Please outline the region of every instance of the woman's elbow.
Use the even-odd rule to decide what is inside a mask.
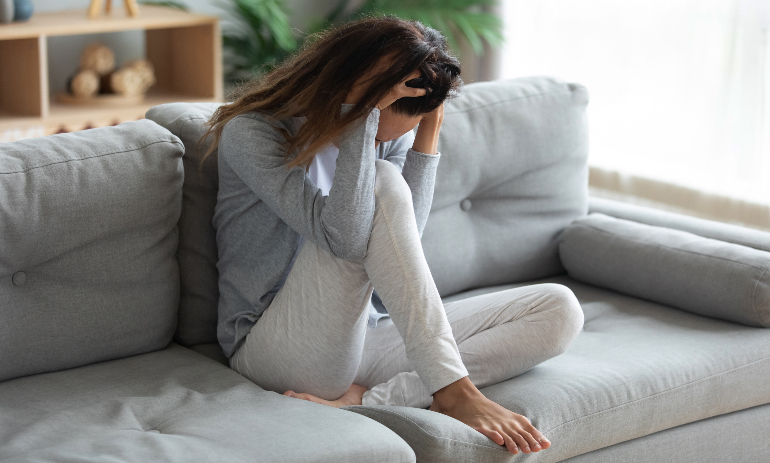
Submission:
[[[322,229],[328,248],[335,257],[350,261],[363,261],[366,256],[370,237],[373,226],[373,212],[368,220],[360,215],[351,220],[322,221]]]
[[[368,235],[366,239],[361,239],[329,240],[330,248],[334,256],[340,259],[351,261],[363,261],[367,254],[368,242]]]

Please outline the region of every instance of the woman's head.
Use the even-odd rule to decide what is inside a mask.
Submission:
[[[293,138],[287,131],[287,153],[297,153],[289,163],[289,168],[298,165],[309,166],[315,153],[338,136],[351,124],[366,114],[396,85],[416,71],[420,73],[427,92],[424,96],[399,99],[388,108],[395,114],[414,118],[434,110],[461,87],[460,62],[448,52],[445,39],[440,33],[418,22],[402,20],[394,17],[372,17],[346,24],[313,37],[297,54],[261,78],[242,86],[229,98],[232,102],[219,107],[209,122],[209,132],[215,135],[208,152],[214,149],[225,124],[237,115],[254,110],[266,112],[277,119],[304,115],[307,119]],[[353,108],[342,117],[340,108],[356,81],[383,60],[391,64],[368,79],[367,87]]]

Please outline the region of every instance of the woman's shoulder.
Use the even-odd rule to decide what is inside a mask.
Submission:
[[[262,146],[275,144],[283,146],[286,141],[285,133],[293,134],[295,129],[292,119],[277,119],[263,112],[255,111],[250,111],[238,115],[234,117],[224,125],[220,139],[220,150],[224,146],[246,143],[255,148]]]

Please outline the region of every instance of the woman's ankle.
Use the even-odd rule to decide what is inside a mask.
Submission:
[[[438,411],[454,408],[459,402],[473,399],[481,395],[480,391],[473,384],[467,375],[459,380],[454,382],[435,392],[433,396],[433,402],[431,406],[431,410]]]

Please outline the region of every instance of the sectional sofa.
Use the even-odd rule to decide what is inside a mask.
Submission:
[[[448,104],[439,146],[441,156],[431,213],[421,241],[434,278],[445,302],[537,282],[558,282],[574,290],[585,312],[584,330],[566,352],[513,379],[482,389],[485,396],[527,417],[553,441],[552,449],[516,457],[460,422],[429,410],[387,406],[335,409],[265,391],[230,369],[216,341],[217,283],[215,232],[211,223],[217,188],[216,155],[199,167],[198,141],[216,105],[175,103],[152,107],[145,119],[116,126],[0,144],[0,461],[339,462],[770,462],[770,234],[590,197],[587,190],[588,94],[584,87],[544,76],[468,85],[462,97]]]

